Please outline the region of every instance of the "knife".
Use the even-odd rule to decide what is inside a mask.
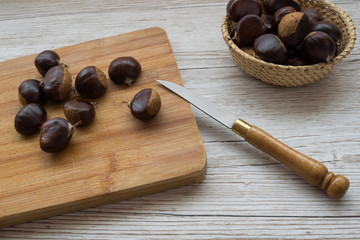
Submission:
[[[350,185],[349,179],[342,175],[336,175],[332,172],[329,172],[326,166],[318,161],[306,156],[286,145],[259,128],[248,123],[216,105],[212,103],[208,100],[200,96],[177,84],[168,81],[158,80],[156,81],[164,86],[190,103],[237,134],[239,135],[252,145],[280,162],[286,166],[311,185],[319,187],[326,192],[327,195],[334,199],[340,199],[345,195]]]

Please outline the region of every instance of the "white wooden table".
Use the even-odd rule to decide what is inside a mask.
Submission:
[[[0,239],[188,239],[283,238],[320,239],[335,238],[360,239],[360,74],[360,51],[358,41],[349,56],[342,61],[326,78],[311,85],[295,88],[285,88],[272,86],[250,77],[236,67],[222,38],[220,24],[228,1],[202,0],[186,0],[182,1],[156,0],[145,1],[133,0],[111,1],[36,1],[0,0],[0,60],[2,61],[33,53],[95,39],[155,26],[163,28],[167,33],[185,86],[263,129],[299,151],[324,163],[330,170],[348,177],[352,183],[348,193],[342,200],[336,201],[329,198],[320,190],[310,186],[285,167],[254,148],[198,110],[193,109],[207,153],[208,169],[206,179],[200,183],[151,195],[5,228],[0,229]],[[360,4],[358,0],[333,0],[335,4],[349,14],[356,26],[360,26]]]

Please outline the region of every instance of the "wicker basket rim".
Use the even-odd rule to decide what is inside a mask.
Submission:
[[[339,8],[334,4],[326,0],[317,0],[316,3],[321,3],[325,5],[332,10],[337,12],[339,17],[342,21],[347,30],[350,31],[350,37],[343,51],[335,57],[333,61],[329,63],[321,63],[309,65],[301,66],[295,66],[283,65],[266,62],[251,55],[245,52],[238,47],[233,41],[230,36],[228,29],[228,17],[226,13],[223,19],[221,26],[221,29],[224,41],[227,43],[228,47],[233,49],[236,53],[242,56],[243,58],[252,60],[265,65],[269,67],[277,67],[285,69],[308,69],[320,67],[321,68],[327,65],[335,65],[338,63],[350,53],[353,48],[355,44],[356,38],[356,29],[354,24],[352,20],[345,11]]]

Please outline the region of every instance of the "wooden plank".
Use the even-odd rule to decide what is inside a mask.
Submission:
[[[21,106],[17,98],[17,88],[23,80],[34,77],[41,79],[33,63],[36,54],[30,55],[0,63],[0,91],[2,95],[0,102],[1,111],[0,148],[0,226],[4,226],[119,200],[167,189],[178,186],[200,181],[205,176],[206,162],[205,152],[190,105],[160,86],[155,80],[164,79],[182,84],[181,78],[165,31],[159,28],[152,28],[91,41],[54,50],[60,55],[62,61],[68,65],[73,78],[84,67],[94,65],[106,72],[111,61],[120,56],[133,56],[141,63],[143,71],[134,86],[126,87],[115,85],[109,79],[107,93],[97,101],[95,120],[89,127],[77,128],[70,144],[64,151],[54,154],[42,152],[39,147],[38,136],[24,137],[16,132],[13,125],[14,117]],[[126,104],[140,90],[149,87],[155,88],[159,93],[163,102],[161,112],[151,121],[141,121],[133,118]],[[50,118],[57,116],[64,117],[62,110],[63,103],[47,103],[45,107]]]

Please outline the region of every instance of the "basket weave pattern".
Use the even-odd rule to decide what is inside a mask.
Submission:
[[[328,21],[339,27],[343,36],[341,44],[337,46],[337,55],[331,63],[321,63],[303,66],[289,66],[270,63],[254,57],[253,51],[249,51],[245,49],[240,49],[231,39],[230,34],[235,28],[235,23],[225,15],[221,27],[224,40],[228,46],[231,54],[237,66],[250,75],[265,82],[276,85],[290,87],[294,87],[312,83],[325,77],[334,67],[338,63],[349,54],[355,44],[356,36],[355,26],[350,18],[345,12],[326,0],[298,0],[303,9],[309,7],[318,11],[322,16],[324,21]]]

